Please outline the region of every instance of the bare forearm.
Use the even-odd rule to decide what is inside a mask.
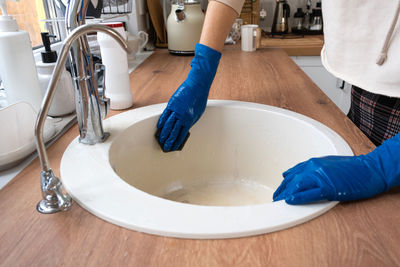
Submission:
[[[200,43],[221,52],[224,45],[224,42],[228,34],[237,15],[236,11],[232,8],[226,5],[216,1],[210,1],[208,5],[207,11],[204,23],[200,40]]]

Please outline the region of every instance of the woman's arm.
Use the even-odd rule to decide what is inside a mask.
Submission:
[[[221,52],[224,45],[225,40],[233,24],[235,19],[238,15],[234,9],[222,3],[215,1],[210,1],[208,5],[207,11],[204,22],[201,37],[199,43],[207,46],[217,51]]]

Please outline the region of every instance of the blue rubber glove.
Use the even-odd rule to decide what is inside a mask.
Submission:
[[[190,129],[199,119],[205,110],[210,88],[216,73],[221,55],[221,53],[207,46],[200,44],[196,44],[195,49],[195,56],[191,63],[191,69],[187,78],[171,97],[166,108],[163,112],[158,122],[157,127],[160,132],[159,141],[160,145],[163,146],[164,151],[172,151],[177,150],[185,139]]]
[[[385,192],[391,187],[400,185],[400,133],[391,139],[387,140],[373,151],[365,155],[357,156],[330,156],[319,158],[314,158],[299,164],[283,173],[284,180],[275,192],[273,196],[274,201],[284,200],[289,204],[301,204],[323,200],[349,201],[366,198]]]

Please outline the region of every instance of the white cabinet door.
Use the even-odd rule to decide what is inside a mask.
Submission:
[[[291,57],[295,62],[318,86],[346,115],[350,108],[351,90],[351,86],[347,83],[342,84],[342,81],[331,74],[322,66],[321,60],[319,56],[300,56],[296,57]]]

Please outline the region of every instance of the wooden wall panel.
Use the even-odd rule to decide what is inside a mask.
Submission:
[[[26,31],[30,34],[30,38],[32,43],[32,46],[36,46],[42,43],[40,34],[41,30],[39,19],[39,15],[37,14],[42,14],[43,10],[37,10],[37,8],[43,8],[39,1],[31,0],[21,0],[18,2],[7,2],[7,9],[8,13],[13,15],[13,16],[17,21],[20,30]]]

